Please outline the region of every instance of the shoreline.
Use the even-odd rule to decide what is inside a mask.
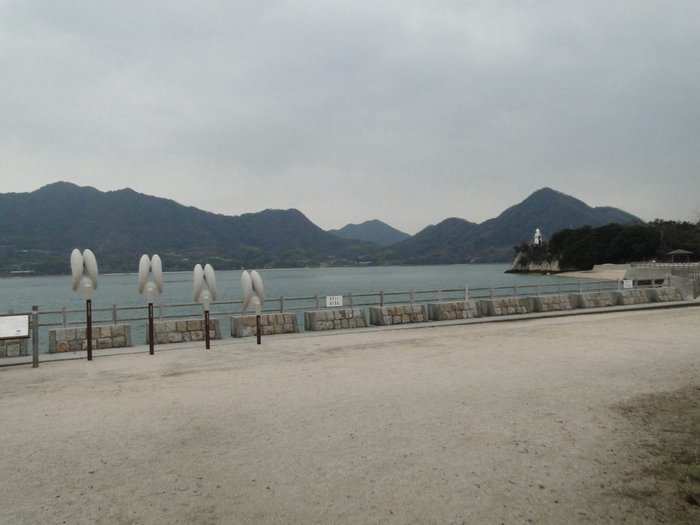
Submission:
[[[595,265],[593,270],[562,272],[557,275],[567,277],[584,279],[605,280],[618,281],[624,279],[626,274],[630,267],[630,264],[604,264],[600,265]]]
[[[547,275],[565,277],[580,279],[588,279],[600,281],[617,281],[625,279],[626,273],[630,268],[630,264],[603,264],[601,265],[595,265],[593,269],[587,270],[554,271],[545,269],[539,270],[523,270],[511,268],[503,272],[507,274],[540,275]]]
[[[507,266],[509,262],[503,261],[501,262],[484,262],[472,263],[468,262],[454,263],[418,264],[354,265],[320,266],[308,266],[259,268],[247,267],[244,269],[255,269],[266,272],[270,271],[313,270],[319,270],[371,268],[392,268],[423,267],[466,266],[479,266],[498,265]],[[70,277],[70,272],[66,273],[26,273],[18,274],[0,273],[0,279],[14,279],[44,277]],[[132,275],[138,274],[138,267],[132,271],[119,271],[101,272],[99,276]],[[181,269],[164,271],[163,274],[192,274],[192,269]],[[215,268],[216,272],[230,272],[241,271],[242,268],[225,269]]]

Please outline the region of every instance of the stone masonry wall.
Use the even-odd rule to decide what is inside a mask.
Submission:
[[[4,340],[0,340],[0,358],[6,358],[24,356],[29,355],[29,350],[28,339],[8,339]]]
[[[576,309],[578,306],[578,300],[576,296],[571,294],[554,294],[550,295],[546,295],[533,297],[534,311],[537,312],[566,311]]]
[[[428,321],[428,312],[427,305],[413,304],[409,305],[373,306],[369,308],[370,316],[370,323],[374,325],[379,325],[383,326],[387,325],[406,324]]]
[[[483,315],[494,316],[506,315],[523,314],[531,313],[534,309],[533,298],[529,297],[501,297],[497,298],[489,299],[479,301],[479,307]]]
[[[467,301],[455,301],[436,303],[428,303],[428,308],[429,320],[440,321],[475,318],[480,316],[477,302],[472,299]]]
[[[637,289],[619,290],[621,291],[612,292],[617,296],[617,305],[630,305],[645,304],[651,302],[645,290],[638,288]]]
[[[650,301],[655,302],[669,302],[682,301],[683,299],[682,293],[676,288],[672,287],[663,287],[659,288],[650,288],[644,289]]]
[[[261,314],[261,331],[263,336],[270,335],[276,335],[290,333],[298,333],[299,331],[297,316],[295,313],[271,313],[271,314]],[[248,316],[231,317],[231,335],[235,338],[257,336],[256,315],[246,315]]]
[[[304,312],[305,330],[310,331],[320,331],[341,329],[364,328],[367,326],[366,314],[362,308],[344,308],[340,309],[329,309]]]
[[[83,351],[87,349],[86,327],[64,327],[49,330],[49,353],[56,353]],[[93,325],[92,332],[93,349],[103,349],[128,347],[132,346],[131,332],[131,327],[127,324],[119,324],[115,325]]]
[[[591,308],[617,306],[618,302],[618,297],[616,292],[585,292],[587,293],[576,294],[578,298],[580,308]]]
[[[154,320],[155,344],[162,344],[179,343],[197,341],[204,341],[205,337],[204,324],[204,318],[191,318],[193,319],[173,320]],[[209,319],[210,340],[221,339],[221,333],[219,319]],[[146,343],[149,343],[148,327],[146,325]]]

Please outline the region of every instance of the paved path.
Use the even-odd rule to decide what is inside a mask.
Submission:
[[[639,453],[629,443],[640,431],[615,408],[639,395],[676,390],[700,378],[700,309],[684,308],[409,330],[373,331],[313,337],[267,338],[262,348],[253,342],[216,343],[213,350],[191,349],[115,356],[93,360],[48,363],[37,369],[18,367],[0,368],[0,523],[509,523],[652,522],[658,517],[639,510],[638,503],[620,496],[616,488]]]

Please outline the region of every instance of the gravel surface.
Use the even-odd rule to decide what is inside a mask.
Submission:
[[[700,374],[700,309],[688,308],[477,325],[265,339],[264,344],[216,342],[209,353],[199,348],[97,358],[94,362],[72,361],[0,369],[0,523],[559,523],[699,523],[699,508],[686,499],[695,486],[683,477],[695,461],[692,449],[700,440],[693,425]],[[679,414],[672,427],[688,435],[668,446],[659,440],[671,414]],[[686,447],[687,455],[665,452]]]

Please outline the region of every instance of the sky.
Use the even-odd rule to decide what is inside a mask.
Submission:
[[[298,208],[324,229],[377,218],[411,233],[453,215],[480,223],[546,185],[595,205],[614,205],[645,218],[700,219],[700,3],[696,1],[424,1],[402,0],[200,1],[0,0],[0,192],[24,192],[61,179],[110,191],[126,187],[220,213],[237,214],[271,208]]]

